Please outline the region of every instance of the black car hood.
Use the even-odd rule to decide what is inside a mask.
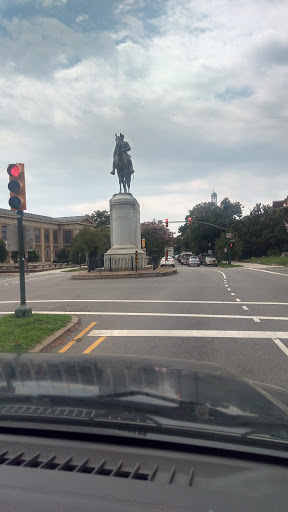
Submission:
[[[288,424],[288,391],[276,387],[244,380],[216,364],[183,360],[115,355],[111,356],[97,355],[61,356],[57,354],[0,354],[0,405],[6,403],[9,397],[30,397],[39,399],[43,396],[53,398],[60,397],[79,401],[83,399],[91,400],[106,397],[117,400],[132,400],[154,412],[164,405],[166,418],[171,413],[171,419],[187,419],[187,411],[192,405],[199,408],[198,416],[204,420],[207,418],[207,411],[213,409],[223,414],[223,422],[238,417],[267,421],[276,420]]]

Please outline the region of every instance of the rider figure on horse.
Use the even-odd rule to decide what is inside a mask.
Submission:
[[[124,139],[124,135],[120,132],[121,146],[122,150],[125,156],[128,170],[129,171],[131,175],[135,172],[133,168],[132,160],[129,154],[128,155],[128,151],[132,151],[131,150],[130,144],[126,141]],[[115,171],[117,164],[116,160],[117,152],[117,144],[116,144],[113,155],[113,168],[110,174],[115,175]]]

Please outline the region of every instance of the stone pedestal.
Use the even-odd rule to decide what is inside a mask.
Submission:
[[[128,193],[115,194],[110,201],[110,232],[111,248],[104,254],[104,266],[105,270],[128,270],[135,269],[135,251],[138,250],[138,269],[145,267],[147,260],[145,252],[141,248],[140,215],[140,208],[139,204],[132,194]]]

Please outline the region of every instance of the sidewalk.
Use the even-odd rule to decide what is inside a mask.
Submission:
[[[261,269],[276,268],[287,268],[287,265],[268,265],[256,263],[248,263],[240,261],[233,261],[232,264],[238,264],[243,266],[244,267],[257,268]]]

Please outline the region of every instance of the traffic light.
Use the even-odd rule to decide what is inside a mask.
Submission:
[[[191,227],[192,225],[192,218],[190,217],[188,217],[188,222]]]
[[[142,238],[142,248],[145,248],[145,238]]]
[[[234,243],[232,241],[230,244],[231,249],[232,248],[234,247]]]
[[[168,227],[168,219],[165,219],[165,223],[167,229]]]
[[[26,200],[25,179],[25,175],[24,164],[17,163],[19,164],[9,164],[7,168],[7,172],[9,176],[8,188],[10,191],[10,195],[9,204],[12,210],[26,210]]]

